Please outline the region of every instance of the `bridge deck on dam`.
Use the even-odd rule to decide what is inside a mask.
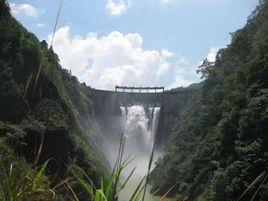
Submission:
[[[127,106],[137,104],[147,105],[151,105],[165,107],[171,108],[169,107],[175,104],[185,104],[185,101],[188,101],[189,97],[189,95],[196,89],[182,89],[174,91],[171,90],[159,92],[149,92],[149,93],[142,91],[138,92],[134,91],[133,92],[119,91],[112,91],[106,90],[94,89],[92,90],[93,98],[98,96],[98,100],[105,99],[109,98],[115,100],[119,103],[120,106]]]

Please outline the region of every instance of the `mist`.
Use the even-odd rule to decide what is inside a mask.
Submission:
[[[133,192],[138,184],[147,173],[148,169],[148,165],[152,151],[157,131],[159,120],[160,111],[160,107],[145,107],[141,105],[134,105],[127,107],[121,107],[121,116],[114,116],[110,121],[111,125],[107,126],[110,128],[116,128],[120,131],[116,134],[114,129],[111,133],[104,134],[106,135],[104,142],[104,154],[109,162],[111,168],[113,167],[117,158],[120,140],[120,133],[125,137],[124,160],[133,160],[122,172],[121,181],[128,177],[132,169],[136,168],[129,182],[126,187],[119,196],[119,200],[128,200],[129,197]],[[154,162],[158,159],[161,154],[157,150],[154,156]],[[148,192],[148,196],[150,196]]]

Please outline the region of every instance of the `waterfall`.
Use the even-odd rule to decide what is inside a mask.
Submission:
[[[125,107],[120,107],[121,111],[121,115],[123,116],[123,119],[127,119],[127,108]]]
[[[160,107],[155,107],[153,113],[153,118],[152,129],[152,133],[154,137],[154,139],[155,139],[158,127],[160,115]]]
[[[125,153],[125,157],[131,155],[135,158],[129,166],[123,173],[123,177],[127,177],[131,169],[136,168],[129,185],[122,194],[120,200],[127,200],[128,196],[131,195],[135,185],[140,181],[142,177],[146,175],[149,161],[154,142],[156,131],[157,133],[158,121],[159,121],[160,107],[150,107],[147,111],[150,114],[146,114],[144,107],[139,105],[128,107],[126,112],[125,107],[121,107],[122,115],[122,119],[121,123],[122,127],[122,132],[126,138]]]
[[[150,157],[154,143],[155,138],[157,131],[159,119],[160,111],[160,107],[149,107],[138,105],[128,107],[121,107],[121,116],[114,116],[113,121],[109,121],[112,125],[107,125],[108,128],[119,128],[107,132],[102,144],[103,151],[112,169],[114,165],[117,158],[119,143],[119,134],[121,133],[125,136],[126,140],[124,151],[124,159],[128,158],[131,154],[131,158],[135,158],[123,171],[121,177],[123,182],[129,175],[132,169],[136,167],[135,171],[128,183],[120,194],[119,197],[119,201],[124,201],[129,199],[138,184],[147,173]],[[154,161],[158,160],[159,153],[155,152],[154,157]],[[153,200],[151,195],[148,193],[146,196],[146,200]]]
[[[149,114],[147,114],[143,106],[135,105],[137,106],[132,106],[127,108],[127,112],[125,107],[121,107],[122,117],[121,126],[122,124],[122,131],[126,138],[126,152],[136,153],[138,155],[135,157],[142,157],[146,155],[150,154],[153,146],[155,135],[157,131],[158,124],[160,111],[160,107],[152,107],[148,109]]]

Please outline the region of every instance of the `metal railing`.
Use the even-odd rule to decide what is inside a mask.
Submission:
[[[166,87],[135,87],[119,86],[115,86],[115,91],[118,92],[129,92],[134,93],[132,92],[141,93],[155,93],[164,92],[165,88]]]

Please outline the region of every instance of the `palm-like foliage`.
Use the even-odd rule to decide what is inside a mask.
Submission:
[[[23,200],[32,201],[54,200],[55,196],[53,191],[49,187],[49,180],[44,174],[45,169],[48,163],[48,162],[45,163],[39,168],[34,169],[29,167],[23,159],[18,158],[10,163],[0,160],[0,200],[3,201],[25,201]]]
[[[127,156],[127,159],[123,159],[125,143],[125,137],[121,137],[117,160],[114,167],[110,178],[108,182],[105,182],[103,178],[101,178],[101,183],[99,188],[96,187],[91,180],[84,171],[80,168],[76,166],[71,168],[72,173],[84,190],[87,196],[88,200],[97,201],[114,201],[118,200],[118,197],[120,193],[126,186],[128,182],[131,178],[136,168],[133,168],[125,180],[122,182],[119,181],[123,170],[134,160]],[[143,181],[146,179],[144,177],[139,183],[133,193],[129,199],[129,201],[137,201],[148,183]],[[79,200],[78,196],[76,195],[70,185],[67,182],[67,185],[70,189],[74,196],[77,201]]]

